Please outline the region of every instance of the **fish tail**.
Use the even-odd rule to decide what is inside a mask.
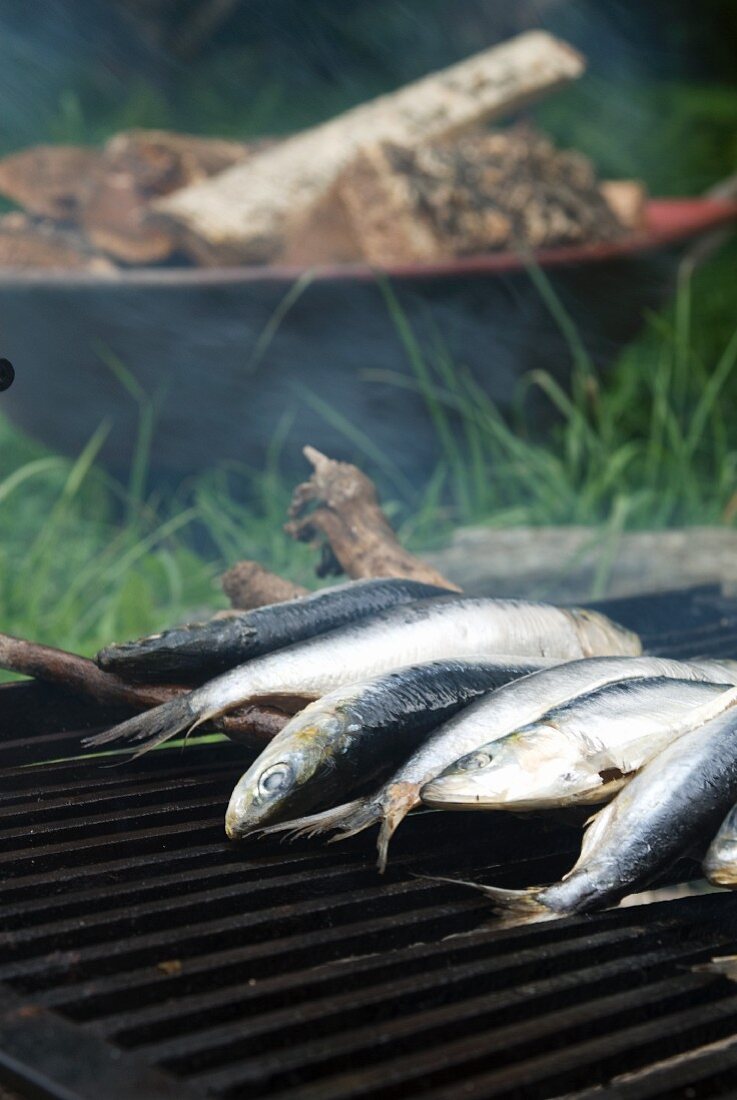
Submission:
[[[494,909],[502,913],[529,917],[534,916],[551,915],[551,910],[538,900],[538,896],[542,891],[542,887],[531,887],[520,890],[515,890],[492,886],[467,880],[463,880],[441,876],[420,876],[431,881],[449,883],[474,889],[482,893],[494,903]]]
[[[365,803],[365,799],[358,799],[318,813],[263,827],[254,831],[263,836],[283,832],[288,833],[291,840],[300,837],[310,837],[322,834],[334,828],[342,828],[343,822],[352,818],[354,814],[361,810]]]
[[[197,716],[191,708],[188,696],[180,696],[140,714],[103,732],[83,739],[83,746],[96,748],[113,743],[125,743],[140,747],[141,751],[145,751],[189,728]]]

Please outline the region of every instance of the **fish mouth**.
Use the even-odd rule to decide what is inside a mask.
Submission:
[[[267,823],[265,819],[267,815],[257,812],[250,799],[239,791],[237,785],[231,796],[225,815],[225,830],[227,837],[231,840],[242,840],[259,829],[260,826]]]
[[[420,790],[420,796],[423,804],[432,808],[445,809],[451,809],[455,807],[484,809],[502,804],[505,800],[504,795],[500,793],[494,794],[476,791],[467,781],[462,785],[453,777],[433,779]]]
[[[231,840],[240,840],[245,838],[254,827],[254,823],[249,823],[247,819],[236,810],[229,806],[226,812],[225,821],[225,830],[227,837]]]

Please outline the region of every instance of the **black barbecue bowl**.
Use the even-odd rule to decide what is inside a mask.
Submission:
[[[364,266],[324,268],[308,273],[275,268],[127,270],[111,277],[72,273],[7,272],[0,276],[0,350],[16,364],[16,384],[3,395],[0,408],[32,436],[59,451],[75,456],[104,421],[110,427],[100,458],[114,473],[125,474],[135,450],[142,408],[153,402],[156,417],[150,460],[153,478],[176,479],[231,459],[259,469],[275,436],[288,424],[281,454],[285,471],[302,470],[301,448],[306,441],[337,457],[355,457],[359,450],[351,429],[356,428],[410,479],[425,479],[440,456],[439,440],[387,296],[387,285],[430,362],[439,354],[468,369],[501,409],[509,412],[521,378],[531,370],[544,369],[565,385],[569,376],[572,352],[520,256],[504,254],[422,267],[398,267],[380,276]],[[537,262],[594,360],[604,367],[639,328],[644,309],[659,305],[669,292],[684,240],[734,216],[735,205],[702,200],[652,203],[649,231],[613,245],[558,249],[537,255]],[[540,406],[535,412],[542,430],[553,411]]]

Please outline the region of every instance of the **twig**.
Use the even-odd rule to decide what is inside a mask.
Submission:
[[[323,547],[326,542],[343,571],[352,579],[380,577],[401,577],[438,585],[458,592],[458,588],[427,563],[405,550],[398,541],[381,509],[376,490],[371,480],[354,465],[332,460],[310,446],[304,448],[304,454],[315,470],[310,479],[295,489],[290,509],[290,521],[284,529],[297,540],[311,543],[316,547]]]
[[[308,590],[285,579],[267,570],[256,562],[245,560],[237,563],[222,576],[222,586],[234,609],[247,610],[269,604],[282,602],[306,595]]]
[[[30,642],[0,633],[0,668],[54,684],[72,693],[86,696],[101,704],[126,706],[138,711],[154,707],[188,691],[188,686],[132,684],[111,673],[103,672],[90,660],[62,650]],[[233,712],[214,723],[215,727],[237,740],[245,738],[270,739],[286,724],[288,716],[271,707],[249,706]]]

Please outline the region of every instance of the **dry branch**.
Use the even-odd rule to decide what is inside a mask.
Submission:
[[[284,602],[307,594],[308,590],[271,572],[254,561],[244,560],[237,563],[223,575],[221,582],[224,591],[230,600],[233,608],[241,610],[248,610],[269,604]]]
[[[343,571],[352,579],[379,577],[402,577],[458,590],[454,585],[428,564],[410,553],[401,546],[382,511],[376,490],[371,480],[354,465],[330,459],[312,447],[304,447],[304,454],[315,469],[310,479],[296,488],[290,509],[290,521],[285,528],[294,538],[320,546],[325,539]]]
[[[245,163],[236,165],[205,182],[185,188],[154,204],[164,223],[179,235],[183,249],[204,264],[272,261],[283,255],[285,226],[328,194],[343,169],[361,148],[387,140],[410,150],[458,134],[478,124],[507,115],[582,75],[584,61],[571,47],[542,31],[532,31],[353,109],[317,127],[304,131]]]
[[[56,685],[69,692],[90,698],[103,705],[124,706],[136,710],[149,709],[188,691],[187,687],[176,685],[157,685],[131,684],[113,674],[103,672],[92,661],[59,649],[33,643],[0,633],[0,668]],[[250,706],[233,712],[216,722],[215,726],[236,740],[246,738],[270,739],[286,724],[287,716],[274,708]]]

